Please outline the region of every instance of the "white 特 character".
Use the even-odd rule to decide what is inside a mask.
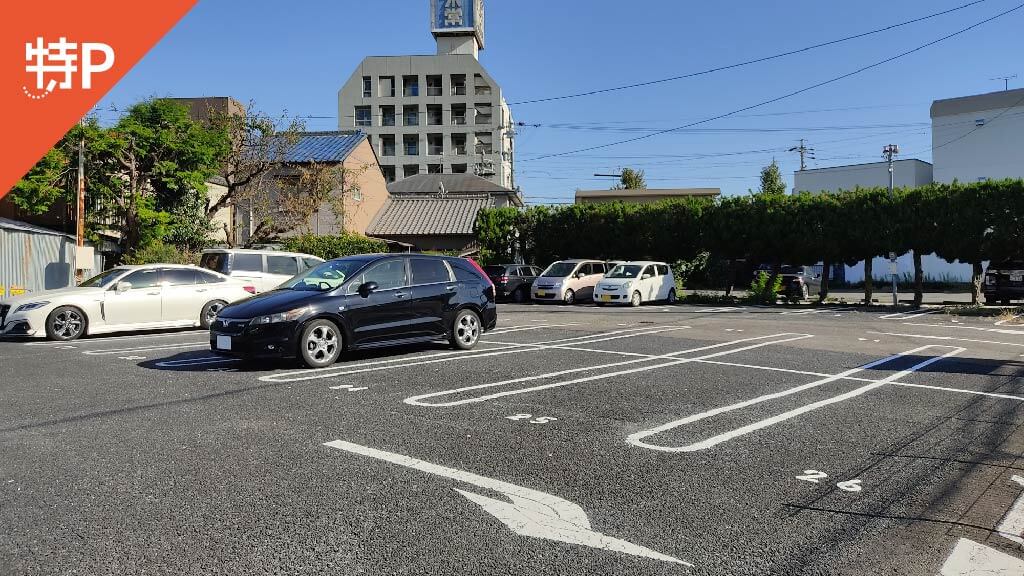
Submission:
[[[69,43],[65,37],[60,37],[59,41],[44,44],[42,37],[37,37],[35,45],[26,42],[25,60],[31,62],[24,67],[27,72],[36,74],[36,89],[50,92],[58,85],[56,79],[50,79],[49,83],[44,86],[44,77],[49,73],[59,74],[63,72],[63,78],[59,84],[59,88],[68,89],[73,87],[72,74],[78,70],[77,62],[78,58],[77,49],[77,43]]]

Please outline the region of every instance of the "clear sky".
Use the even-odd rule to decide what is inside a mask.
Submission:
[[[787,151],[803,138],[817,153],[809,168],[879,161],[883,144],[898,143],[906,157],[930,161],[929,106],[932,100],[1001,90],[1004,84],[991,78],[1016,74],[1009,87],[1024,87],[1024,10],[1019,10],[954,38],[860,74],[751,111],[684,130],[590,152],[551,158],[536,157],[617,141],[729,112],[821,82],[914,48],[1019,5],[1019,0],[987,0],[962,10],[906,27],[776,60],[695,78],[583,98],[511,106],[515,121],[527,124],[517,130],[516,182],[530,203],[571,202],[575,188],[608,188],[611,180],[592,176],[629,166],[645,170],[649,187],[720,187],[725,194],[740,194],[757,186],[760,167],[777,160],[790,187],[799,157]],[[573,0],[486,0],[486,47],[480,59],[511,103],[679,75],[778,53],[867,31],[966,4],[971,0],[903,0],[896,2],[793,0],[784,3],[747,0],[728,2]],[[126,105],[149,96],[230,96],[270,113],[303,115],[310,130],[337,130],[337,91],[366,55],[434,54],[436,45],[429,31],[429,0],[202,0],[97,106],[102,120],[111,122]]]

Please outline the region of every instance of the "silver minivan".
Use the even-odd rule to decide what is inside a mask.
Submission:
[[[320,258],[306,254],[267,250],[231,249],[209,249],[203,251],[200,262],[200,266],[252,284],[259,293],[272,290],[282,283],[303,271],[325,261]]]
[[[535,279],[531,289],[531,297],[536,302],[561,302],[567,304],[572,304],[578,301],[592,299],[595,286],[609,269],[605,261],[593,260],[572,259],[574,260],[562,260],[552,263]]]

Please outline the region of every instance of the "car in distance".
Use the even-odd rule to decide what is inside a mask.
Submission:
[[[68,341],[82,336],[115,332],[190,327],[208,328],[219,311],[228,304],[256,294],[254,287],[220,274],[194,266],[163,264],[116,267],[86,280],[75,287],[31,293],[0,301],[0,335],[45,336],[51,340]]]
[[[324,259],[306,254],[268,250],[232,249],[209,249],[203,251],[200,260],[200,266],[245,282],[254,285],[258,293],[271,290],[301,272],[322,263]]]
[[[548,266],[533,283],[531,294],[532,299],[537,302],[550,302],[554,301],[569,304],[592,298],[595,285],[607,271],[606,263],[598,260],[573,259],[557,261]]]
[[[607,304],[627,304],[636,307],[645,302],[658,301],[666,301],[674,304],[677,299],[675,280],[669,265],[663,262],[639,261],[631,261],[617,265],[598,282],[594,294],[594,301],[600,306]]]
[[[1024,298],[1024,260],[1004,260],[990,263],[984,276],[983,291],[986,304],[993,305],[998,304],[1009,305],[1011,300]]]
[[[815,272],[810,266],[783,266],[779,269],[782,277],[782,291],[787,300],[794,302],[810,299],[811,295],[819,293],[821,286],[821,274]]]
[[[309,368],[324,368],[335,362],[343,351],[440,340],[444,339],[458,349],[471,349],[476,345],[481,334],[495,326],[497,317],[494,288],[484,272],[475,262],[463,258],[414,254],[377,254],[353,256],[327,261],[298,275],[276,289],[223,309],[210,329],[210,345],[213,352],[245,358],[298,358]]]
[[[538,267],[521,264],[504,264],[500,265],[490,265],[482,267],[495,286],[497,298],[507,298],[518,303],[524,302],[530,298],[530,289],[536,277],[540,275],[541,271]]]

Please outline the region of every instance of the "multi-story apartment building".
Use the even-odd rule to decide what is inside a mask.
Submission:
[[[957,180],[963,183],[1024,177],[1024,88],[934,101],[930,110],[932,122],[932,152],[935,181],[947,183]]]
[[[483,0],[431,0],[431,25],[437,48],[436,55],[388,56],[371,56],[364,59],[338,93],[339,130],[359,129],[367,133],[376,151],[386,180],[390,182],[421,173],[473,173],[506,188],[513,188],[514,127],[510,111],[499,86],[477,59],[484,46],[484,21]]]

